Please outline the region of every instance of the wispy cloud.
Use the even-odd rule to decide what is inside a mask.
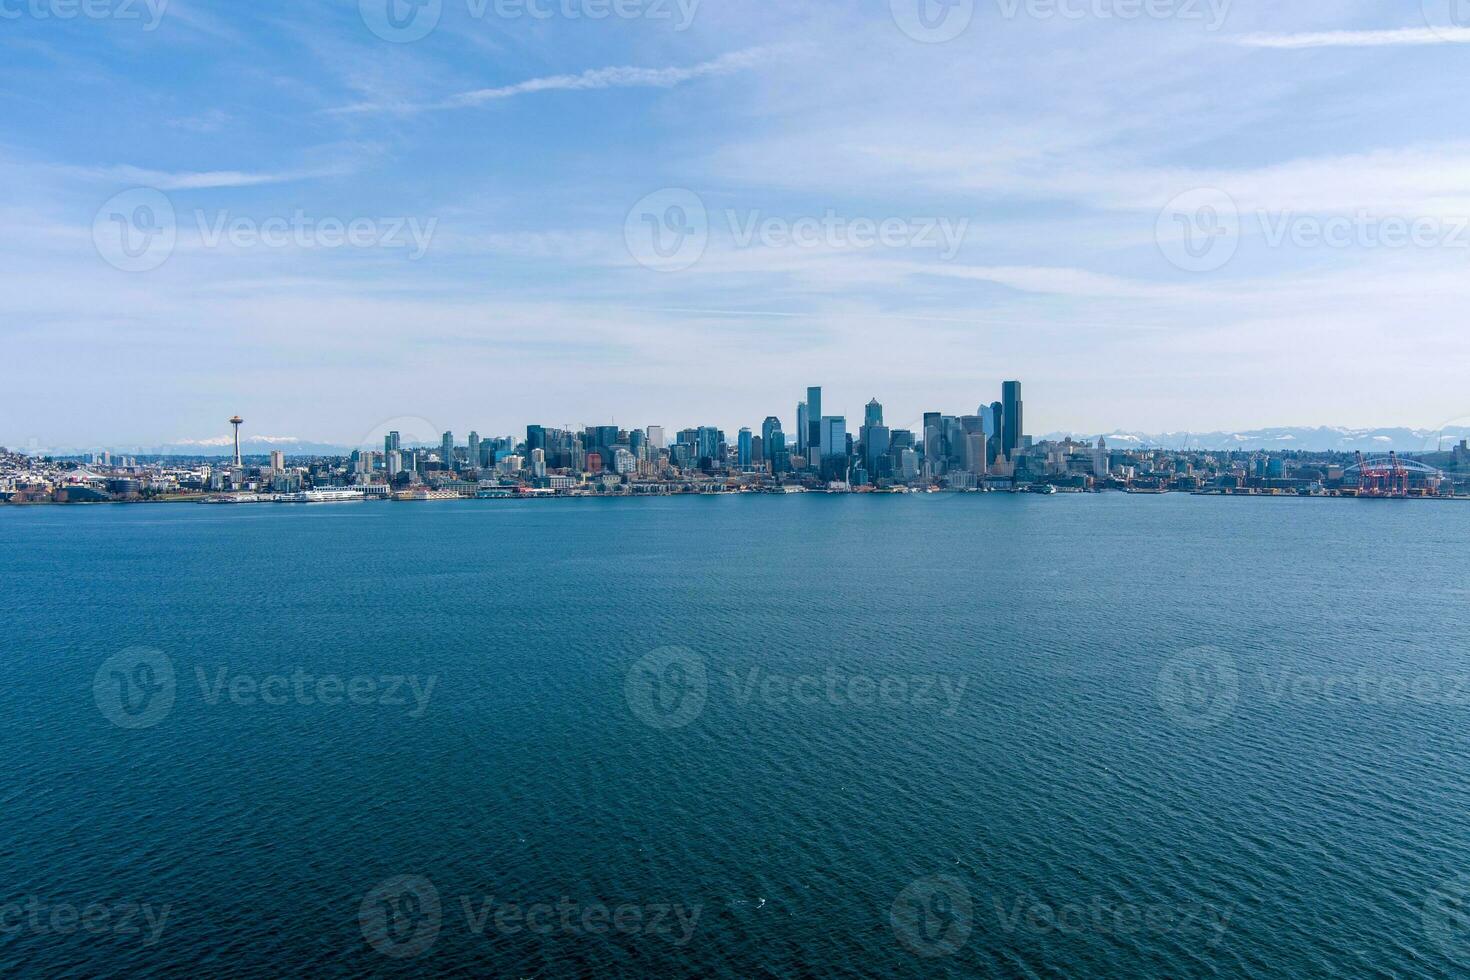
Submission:
[[[60,169],[71,175],[82,179],[113,183],[126,183],[148,186],[163,190],[191,190],[242,187],[291,182],[343,175],[349,171],[343,167],[330,167],[308,170],[277,172],[217,171],[191,172],[172,172],[152,170],[128,165],[97,168],[65,167]]]
[[[1448,27],[1410,29],[1358,31],[1341,31],[1283,34],[1253,34],[1238,38],[1237,43],[1248,47],[1282,49],[1299,49],[1333,47],[1373,47],[1459,43],[1470,43],[1470,28]]]
[[[754,68],[774,54],[772,48],[752,48],[726,54],[712,60],[686,67],[675,66],[654,68],[621,66],[592,69],[579,73],[540,77],[504,86],[479,89],[456,94],[440,101],[427,103],[360,103],[343,107],[334,111],[346,113],[383,112],[411,113],[476,107],[491,102],[550,91],[582,91],[621,88],[670,88],[698,79],[727,75]]]

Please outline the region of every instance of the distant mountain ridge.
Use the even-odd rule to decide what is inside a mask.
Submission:
[[[1101,434],[1113,448],[1193,449],[1207,451],[1312,451],[1430,453],[1441,449],[1448,451],[1463,438],[1470,438],[1470,426],[1448,426],[1441,430],[1394,427],[1366,428],[1322,427],[1278,427],[1233,431],[1147,433],[1134,430],[1113,430],[1100,433],[1052,432],[1037,438],[1056,441],[1069,437],[1079,441],[1095,442]],[[289,456],[343,456],[358,448],[342,444],[314,442],[290,436],[254,436],[242,438],[241,449],[243,455],[260,456],[279,449]],[[102,446],[115,455],[163,455],[205,457],[229,457],[233,447],[229,436],[197,440],[180,440],[148,446]],[[75,456],[97,451],[97,447],[18,447],[28,452],[59,456]]]
[[[1217,451],[1312,451],[1427,453],[1450,449],[1463,438],[1470,437],[1470,426],[1448,426],[1441,430],[1394,427],[1360,429],[1337,427],[1280,427],[1235,431],[1150,433],[1124,430],[1087,435],[1071,434],[1072,439],[1095,442],[1101,435],[1111,447],[1122,448],[1128,447]],[[1041,438],[1059,441],[1070,434],[1055,431]]]

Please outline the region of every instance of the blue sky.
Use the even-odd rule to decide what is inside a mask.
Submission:
[[[1299,424],[1434,426],[1470,415],[1465,316],[1470,290],[1470,2],[1358,0],[1320,4],[1233,0],[912,0],[777,4],[724,0],[390,0],[326,0],[0,0],[0,204],[8,233],[0,243],[0,334],[9,367],[0,394],[0,443],[48,446],[143,444],[215,437],[237,411],[255,433],[350,444],[401,416],[462,432],[511,433],[530,423],[756,426],[773,412],[788,422],[808,383],[854,423],[875,394],[896,426],[994,400],[1002,378],[1025,379],[1029,430],[1207,429]]]

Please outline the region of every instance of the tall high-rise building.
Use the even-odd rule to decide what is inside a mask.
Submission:
[[[752,430],[747,427],[743,427],[739,430],[737,444],[737,456],[738,466],[742,469],[749,469],[753,464]]]
[[[384,439],[384,449],[385,455],[401,450],[401,436],[399,431],[395,430],[387,433]]]
[[[1020,381],[1006,381],[1002,388],[1002,438],[1001,451],[1008,458],[1012,458],[1022,446],[1024,433],[1022,390]]]
[[[1003,425],[1003,404],[997,400],[989,406],[988,412],[982,412],[987,418],[987,461],[992,464],[999,458]]]
[[[866,471],[870,480],[876,482],[890,449],[890,431],[883,423],[883,407],[874,397],[865,407],[864,424],[859,433],[859,438],[863,447],[863,467]]]
[[[773,448],[773,435],[782,431],[781,423],[778,417],[770,416],[762,422],[761,437],[765,460],[769,462],[772,458]]]
[[[848,461],[849,444],[845,416],[827,416],[820,421],[818,446],[812,450],[812,458],[820,468],[824,478],[831,480],[841,480],[846,478]]]
[[[441,457],[446,470],[454,470],[454,438],[451,430],[443,433],[441,441]]]
[[[796,408],[796,447],[798,454],[805,455],[808,451],[810,431],[808,406],[806,402],[799,402]]]
[[[657,425],[649,425],[646,430],[649,445],[652,450],[657,451],[666,448],[665,435],[663,426]]]
[[[480,436],[476,431],[472,430],[469,434],[468,439],[468,462],[471,469],[480,467],[481,453]]]
[[[924,464],[929,478],[937,477],[943,473],[945,456],[943,414],[936,412],[925,412],[923,418],[923,436]]]
[[[891,439],[889,428],[881,424],[865,425],[861,434],[865,465],[871,480],[875,481],[890,468],[887,464],[890,455]]]
[[[272,471],[276,473],[283,473],[285,469],[285,456],[283,451],[277,450],[272,450],[270,454],[270,463]]]
[[[723,466],[725,461],[724,456],[725,442],[723,433],[717,427],[707,426],[701,426],[696,431],[696,453],[699,464],[703,467],[707,465],[716,467]]]
[[[979,477],[987,474],[987,446],[986,423],[982,415],[960,417],[959,422],[963,433],[962,454],[962,465],[964,470]]]
[[[821,430],[824,417],[822,413],[822,389],[818,386],[814,386],[807,389],[807,396],[808,448],[811,454],[811,459],[814,464],[820,464],[819,451],[822,437]]]

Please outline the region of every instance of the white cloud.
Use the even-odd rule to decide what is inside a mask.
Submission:
[[[188,171],[160,171],[128,165],[121,165],[104,168],[87,168],[71,167],[59,168],[65,173],[86,180],[147,186],[162,190],[192,190],[243,187],[308,180],[342,175],[348,172],[345,167],[331,167],[307,170],[275,172],[219,171],[194,172]]]
[[[1333,47],[1373,47],[1415,45],[1432,45],[1452,43],[1470,43],[1470,28],[1448,27],[1431,28],[1316,32],[1285,34],[1253,34],[1237,38],[1236,43],[1249,47],[1281,49],[1299,49]]]
[[[522,95],[553,91],[580,91],[622,88],[670,88],[697,79],[731,74],[756,67],[773,53],[769,48],[752,48],[727,54],[692,66],[651,68],[620,66],[591,69],[580,73],[540,77],[504,86],[471,90],[433,103],[361,103],[340,108],[337,112],[352,113],[387,111],[401,113],[467,108]]]

